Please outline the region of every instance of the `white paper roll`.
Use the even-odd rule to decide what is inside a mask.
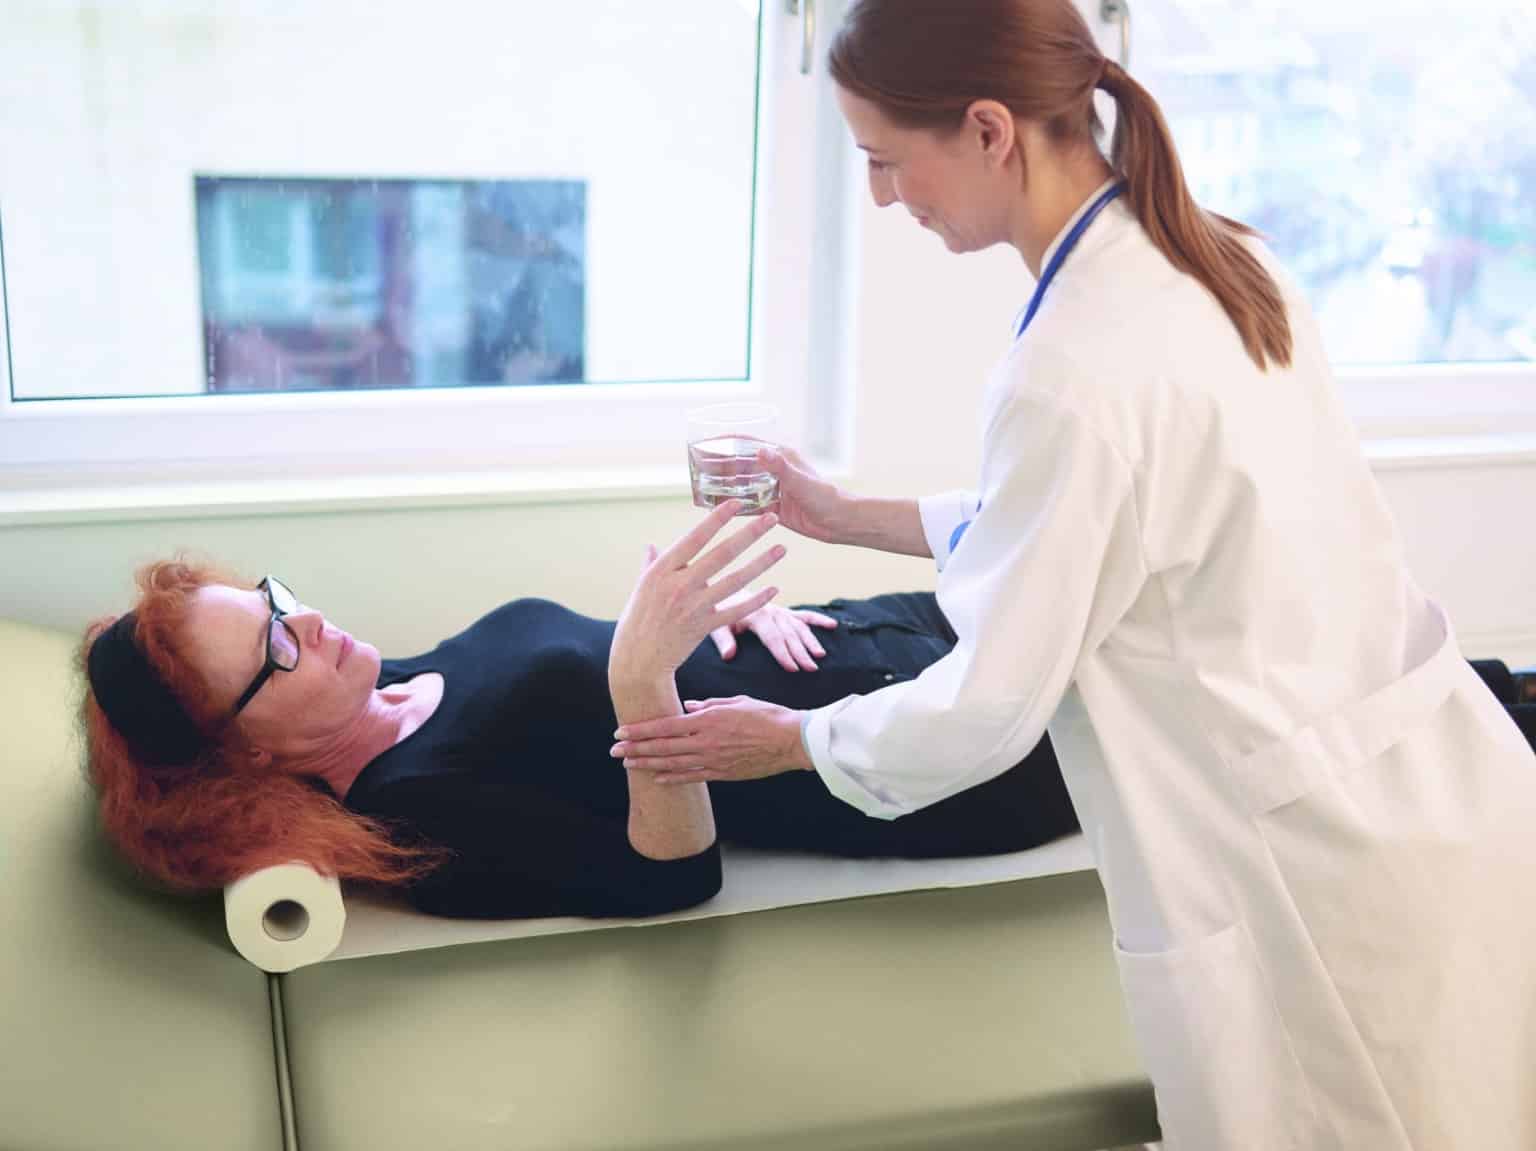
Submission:
[[[342,937],[346,916],[339,882],[299,862],[269,867],[237,880],[224,889],[227,932],[237,951],[256,967],[274,974],[322,961],[336,949]]]

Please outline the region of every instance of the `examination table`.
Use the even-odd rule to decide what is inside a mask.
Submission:
[[[0,620],[0,708],[4,801],[0,806],[0,1025],[8,1039],[0,1058],[0,1147],[24,1149],[209,1149],[595,1151],[751,1149],[1026,1149],[1086,1151],[1157,1138],[1153,1096],[1133,1051],[1116,981],[1102,893],[1091,871],[953,890],[918,891],[685,922],[502,941],[324,963],[269,977],[237,956],[224,933],[220,895],[185,900],[140,889],[95,836],[73,726],[72,637]]]

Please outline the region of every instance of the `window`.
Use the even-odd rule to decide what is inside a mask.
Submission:
[[[1536,80],[1536,36],[1528,0],[1482,0],[1453,7],[1422,0],[1341,4],[1331,0],[1135,0],[1132,69],[1164,107],[1198,202],[1259,228],[1306,289],[1358,417],[1368,430],[1529,425],[1536,414]]]
[[[0,395],[9,395],[11,383],[9,344],[9,314],[6,291],[3,218],[0,218]]]
[[[197,177],[197,239],[207,391],[229,392],[583,383],[585,378],[586,183],[576,180],[477,181],[260,179]]]
[[[26,112],[0,121],[0,205],[6,225],[12,375],[0,398],[0,484],[196,480],[278,476],[665,468],[686,480],[681,418],[688,407],[730,398],[772,398],[798,435],[809,400],[811,348],[840,325],[839,276],[810,274],[838,261],[838,243],[812,245],[841,168],[818,176],[811,151],[832,105],[827,79],[799,74],[800,23],[779,5],[747,0],[677,0],[661,7],[620,0],[443,0],[425,21],[413,0],[383,0],[362,10],[299,2],[17,0],[0,43],[0,104]]]

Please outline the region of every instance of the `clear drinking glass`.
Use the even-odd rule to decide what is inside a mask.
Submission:
[[[729,499],[744,500],[745,506],[739,515],[760,515],[778,500],[778,479],[755,460],[759,448],[778,444],[778,410],[771,405],[759,403],[727,403],[696,409],[687,413],[687,445],[694,506],[712,508]]]

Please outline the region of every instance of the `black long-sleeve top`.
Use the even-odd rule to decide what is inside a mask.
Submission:
[[[417,731],[366,765],[343,799],[351,810],[390,821],[404,840],[427,840],[452,850],[451,861],[407,891],[413,904],[430,913],[460,917],[649,916],[696,905],[717,893],[722,881],[718,846],[684,859],[657,862],[634,851],[627,839],[628,792],[624,769],[608,752],[617,722],[607,689],[607,664],[615,623],[585,617],[544,599],[511,601],[424,655],[383,661],[379,687],[431,671],[442,673],[445,689],[439,707]],[[1031,847],[1077,828],[1049,743],[1043,743],[1026,761],[997,779],[897,821],[874,820],[830,795],[814,773],[790,773],[757,781],[709,785],[719,839],[755,846],[853,856],[942,857],[999,853]],[[677,674],[682,699],[744,694],[795,708],[812,708],[912,677],[949,650],[955,640],[931,595],[913,594],[817,605],[842,626],[816,632],[827,652],[815,672],[785,672],[753,635],[741,635],[735,660],[723,661],[711,641],[702,643]]]

